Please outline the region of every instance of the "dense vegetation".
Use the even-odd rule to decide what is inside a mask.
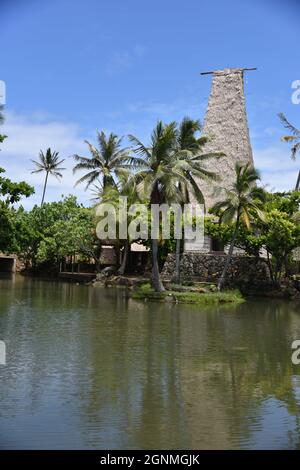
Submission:
[[[199,202],[204,202],[201,190],[201,180],[217,180],[216,175],[205,168],[205,160],[222,154],[204,154],[203,147],[208,139],[201,135],[200,123],[186,117],[179,125],[175,122],[165,124],[159,121],[152,133],[149,145],[144,144],[136,136],[129,136],[132,147],[123,147],[121,139],[114,134],[98,133],[98,148],[87,142],[91,156],[73,155],[75,161],[74,172],[88,170],[76,183],[86,183],[86,189],[93,185],[95,196],[94,207],[87,208],[78,203],[74,196],[63,197],[61,201],[46,203],[45,199],[48,176],[63,177],[61,165],[65,159],[59,159],[58,153],[48,148],[45,154],[41,151],[33,171],[45,174],[41,204],[26,212],[21,205],[15,206],[24,197],[29,197],[35,190],[25,182],[16,183],[5,177],[5,170],[0,167],[0,252],[18,254],[28,268],[35,270],[46,267],[57,270],[66,259],[75,255],[81,260],[94,260],[97,271],[101,271],[101,253],[103,240],[98,239],[96,233],[97,218],[95,209],[100,202],[109,202],[117,206],[119,196],[127,196],[127,211],[132,204],[143,202],[150,208],[151,204],[174,203],[184,204],[190,201],[190,197]],[[234,247],[242,248],[248,255],[259,257],[265,254],[273,282],[278,284],[284,274],[289,275],[294,251],[300,244],[299,206],[300,202],[300,192],[296,190],[284,193],[269,193],[257,185],[259,174],[253,167],[236,165],[236,182],[230,188],[224,189],[219,203],[214,206],[205,221],[206,233],[229,247],[227,261],[218,285],[218,290],[222,289]],[[154,291],[163,292],[164,286],[160,278],[161,265],[169,252],[176,252],[176,265],[174,281],[180,284],[180,253],[183,249],[181,240],[175,236],[174,221],[172,217],[172,240],[163,240],[160,234],[145,243],[151,248],[152,260],[152,280]],[[123,252],[123,259],[119,269],[120,274],[126,274],[130,245],[134,240],[129,237],[121,240],[117,233],[115,242]],[[292,128],[294,138],[284,140],[295,142],[292,151],[294,157],[299,148],[297,129]],[[1,144],[7,136],[1,135]],[[281,117],[286,126],[290,124]],[[132,218],[128,213],[128,224]],[[146,215],[150,221],[150,212]]]

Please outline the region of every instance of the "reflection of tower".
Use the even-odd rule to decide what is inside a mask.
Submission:
[[[211,139],[205,146],[204,153],[217,152],[223,152],[225,156],[208,160],[206,164],[207,169],[217,174],[219,178],[219,182],[209,182],[201,180],[198,183],[204,195],[206,207],[206,211],[222,196],[216,192],[216,188],[225,187],[229,188],[235,180],[235,165],[238,161],[244,163],[250,162],[253,163],[253,159],[248,127],[244,93],[244,79],[243,81],[244,70],[251,70],[253,69],[234,68],[207,72],[203,74],[213,74],[212,86],[205,118],[203,132],[203,134]],[[198,251],[197,246],[192,243],[186,243],[186,250],[191,251]],[[209,239],[206,239],[205,248],[200,251],[210,251],[212,247]]]

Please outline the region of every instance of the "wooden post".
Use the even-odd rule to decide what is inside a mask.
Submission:
[[[257,70],[257,68],[255,67],[251,68],[244,68],[236,69],[236,72],[244,71],[248,71]],[[199,74],[204,75],[213,74],[219,71],[210,71],[206,72],[202,72]],[[226,74],[225,70],[224,72],[223,70],[224,74]],[[222,72],[221,70],[220,72]],[[232,71],[231,72],[232,74]]]

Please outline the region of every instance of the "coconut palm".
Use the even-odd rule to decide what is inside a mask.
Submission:
[[[98,200],[100,199],[101,203],[109,203],[115,205],[117,209],[119,209],[119,197],[126,197],[127,208],[126,206],[126,221],[127,225],[126,230],[127,237],[121,241],[123,245],[123,255],[121,264],[118,270],[118,274],[123,275],[125,272],[127,267],[130,248],[131,243],[135,240],[130,239],[128,231],[128,227],[133,217],[128,214],[128,209],[135,204],[142,202],[138,194],[135,178],[129,170],[125,169],[126,170],[120,170],[118,176],[118,181],[116,185],[108,185],[104,190],[98,187]],[[120,225],[125,222],[122,211],[118,210],[116,212],[117,218],[117,224]]]
[[[239,230],[240,224],[244,224],[248,229],[251,227],[251,218],[254,213],[264,221],[264,214],[261,208],[261,204],[265,199],[265,194],[264,190],[256,185],[257,181],[261,179],[257,170],[249,163],[244,165],[237,163],[235,167],[236,179],[234,183],[230,189],[222,188],[225,198],[221,201],[216,203],[210,211],[219,216],[221,222],[229,224],[234,224],[234,229],[224,267],[218,283],[218,290],[222,289],[233,253],[235,243]]]
[[[61,171],[66,169],[59,166],[66,160],[64,159],[59,160],[59,152],[53,151],[52,153],[51,148],[48,148],[45,153],[41,150],[39,154],[39,161],[31,160],[37,168],[30,173],[38,173],[45,172],[45,178],[42,198],[41,203],[41,207],[44,202],[47,184],[49,175],[55,176],[59,181],[62,177]]]
[[[4,107],[3,105],[0,105],[0,125],[3,124],[4,120],[4,115],[2,111],[3,111]],[[4,143],[2,142],[8,137],[5,135],[1,135],[0,133],[0,143]]]
[[[107,137],[103,131],[97,134],[99,149],[87,141],[85,141],[91,154],[91,157],[87,157],[76,155],[72,156],[77,163],[72,171],[75,173],[81,170],[87,170],[89,171],[74,184],[86,183],[86,189],[91,185],[95,183],[100,182],[101,187],[104,189],[109,185],[116,185],[115,177],[118,177],[119,170],[132,169],[142,164],[140,160],[130,155],[129,149],[121,147],[122,139],[111,132]]]
[[[145,145],[136,137],[130,134],[129,138],[134,145],[134,151],[138,156],[143,158],[146,164],[146,168],[140,172],[136,173],[135,178],[138,184],[137,189],[144,197],[149,196],[150,204],[163,204],[161,203],[172,201],[178,192],[176,184],[177,180],[174,176],[174,152],[176,148],[177,140],[176,122],[165,125],[159,121],[152,133],[149,147]],[[152,237],[151,243],[152,245],[152,283],[155,290],[161,292],[165,290],[160,277],[158,261],[158,238]]]
[[[292,160],[295,160],[297,154],[300,150],[300,129],[295,128],[287,119],[283,113],[280,113],[279,116],[280,119],[285,128],[287,128],[291,133],[291,135],[287,135],[282,137],[283,142],[289,142],[287,143],[293,142],[294,144],[291,149],[291,156]],[[299,169],[295,190],[298,191],[300,187],[300,170]]]
[[[201,180],[217,181],[217,177],[214,173],[207,170],[205,166],[205,161],[210,158],[214,157],[218,157],[225,154],[220,152],[203,154],[202,150],[208,139],[204,136],[197,138],[196,133],[201,131],[201,125],[199,121],[185,117],[180,124],[178,131],[178,140],[177,147],[178,157],[183,160],[185,180],[183,178],[178,184],[178,189],[181,195],[182,205],[190,202],[190,195],[199,203],[205,206],[205,202],[203,194],[201,190]],[[179,284],[180,282],[180,264],[181,238],[176,238],[176,244],[175,267],[174,281]]]
[[[2,105],[0,105],[0,124],[3,124],[4,120],[4,116],[3,112],[4,106]]]
[[[134,136],[128,136],[134,145],[134,152],[143,158],[147,167],[133,176],[138,183],[137,189],[145,196],[149,196],[150,204],[175,203],[173,202],[182,204],[187,196],[182,195],[187,193],[188,188],[192,187],[197,195],[202,195],[194,178],[195,177],[213,177],[212,173],[206,170],[199,164],[201,157],[195,153],[199,145],[192,136],[198,128],[199,124],[195,121],[185,119],[179,131],[176,122],[172,122],[166,125],[159,121],[151,135],[150,145],[146,146],[138,139]],[[152,281],[154,289],[159,292],[164,291],[164,287],[160,278],[158,262],[158,238],[153,237],[151,241],[152,247]]]

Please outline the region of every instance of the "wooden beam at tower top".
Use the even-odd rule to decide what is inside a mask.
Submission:
[[[231,73],[237,73],[241,71],[248,71],[257,70],[257,68],[255,67],[251,68],[248,68],[234,69],[233,70]],[[214,71],[202,72],[200,73],[201,75],[214,74],[216,72],[218,72],[218,70]],[[225,71],[224,74],[227,74]],[[220,72],[222,72],[221,70]],[[221,76],[221,73],[220,74]]]

